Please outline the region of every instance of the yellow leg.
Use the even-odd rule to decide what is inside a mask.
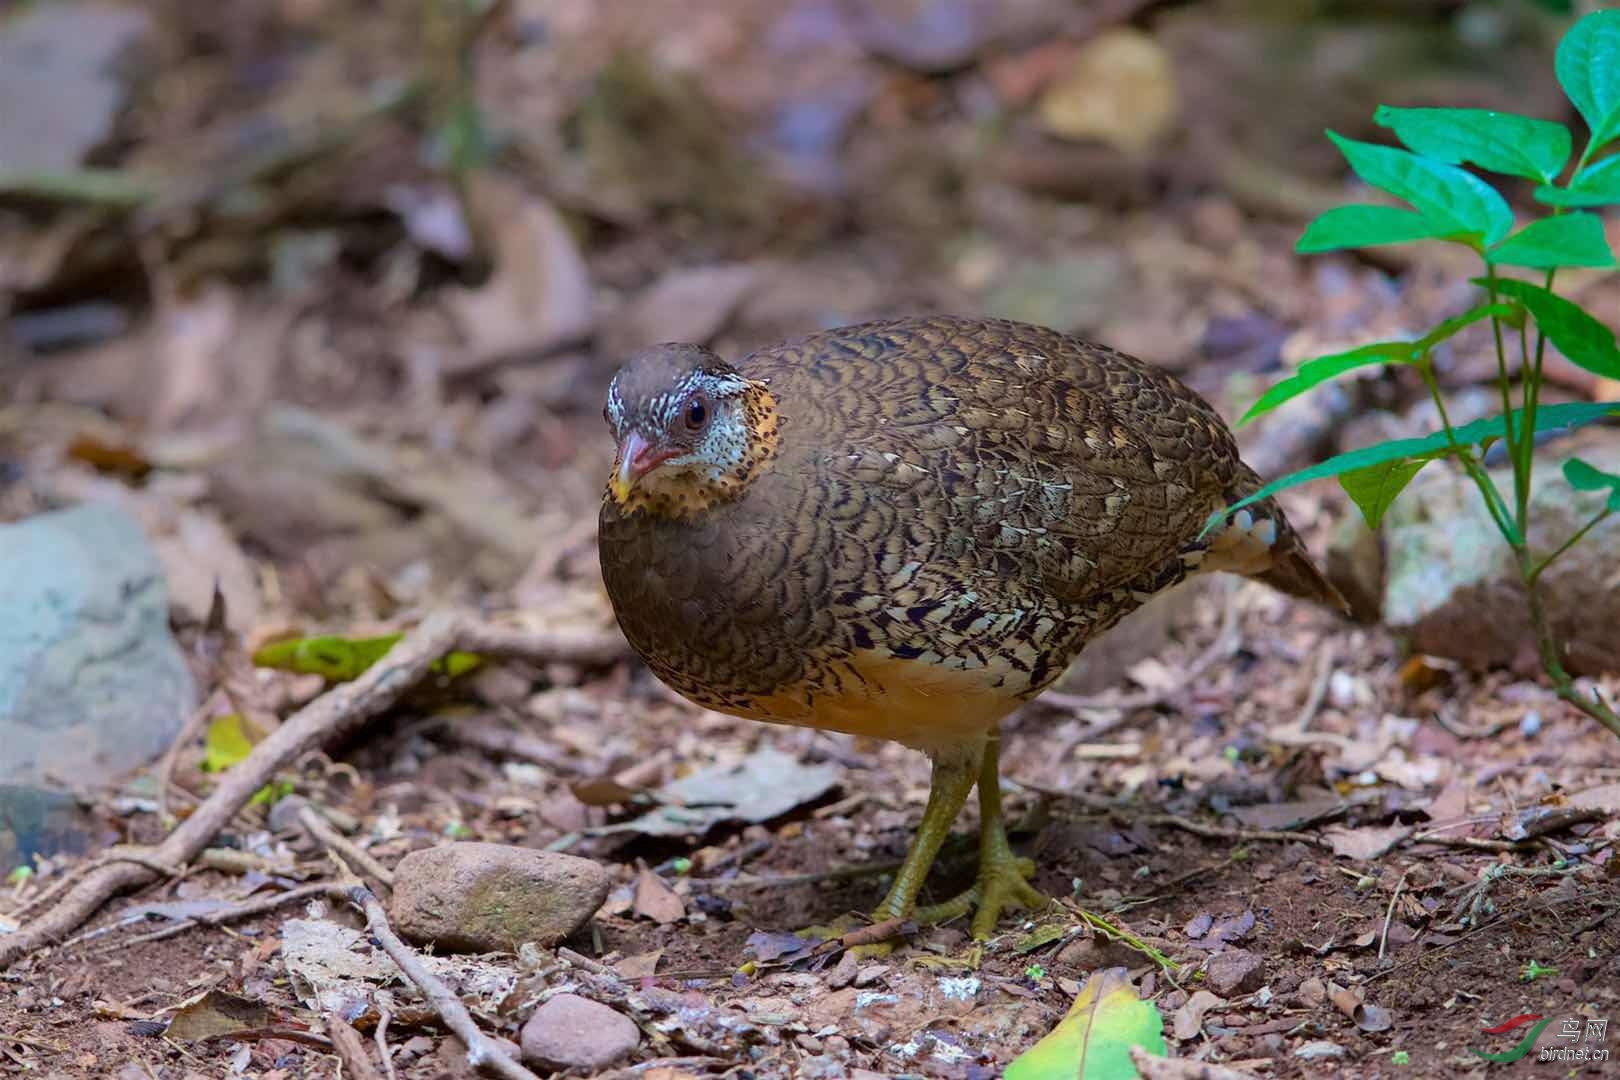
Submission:
[[[980,753],[966,752],[960,755],[936,756],[933,761],[930,790],[923,817],[907,854],[886,897],[873,913],[873,920],[878,921],[911,915],[915,908],[917,897],[941,847],[974,785],[980,764]]]
[[[992,936],[1003,908],[1012,906],[1035,910],[1045,907],[1050,900],[1028,883],[1035,870],[1032,860],[1016,858],[1008,843],[1002,811],[999,783],[999,736],[992,733],[984,753],[978,782],[981,817],[980,859],[976,883],[949,901],[916,910],[914,916],[919,923],[939,923],[974,912],[971,928],[974,939],[982,941]]]

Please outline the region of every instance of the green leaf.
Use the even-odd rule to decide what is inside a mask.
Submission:
[[[1154,1005],[1137,996],[1123,966],[1095,972],[1089,977],[1063,1020],[1046,1036],[1012,1062],[1003,1073],[1004,1080],[1134,1080],[1138,1074],[1129,1052],[1136,1045],[1157,1056],[1166,1055],[1162,1018]]]
[[[1465,170],[1397,148],[1352,140],[1329,130],[1328,134],[1345,156],[1354,172],[1363,180],[1410,203],[1425,218],[1443,231],[1441,235],[1487,246],[1499,241],[1513,228],[1513,213],[1504,199],[1489,184]]]
[[[1240,426],[1276,408],[1319,384],[1361,367],[1387,363],[1404,364],[1414,362],[1421,353],[1414,342],[1380,342],[1366,345],[1346,352],[1315,358],[1302,363],[1294,374],[1273,385],[1239,420]]]
[[[1015,947],[1015,953],[1024,954],[1034,951],[1061,939],[1067,930],[1063,924],[1048,923],[1039,926],[1019,941]]]
[[[1586,122],[1591,134],[1590,151],[1612,140],[1620,131],[1620,10],[1604,10],[1585,15],[1567,32],[1556,49],[1555,68],[1559,82]]]
[[[1571,153],[1572,139],[1568,129],[1556,122],[1482,109],[1379,107],[1374,116],[1377,123],[1393,129],[1397,137],[1414,152],[1451,165],[1471,164],[1487,170],[1550,183],[1561,173]]]
[[[1393,341],[1368,344],[1349,351],[1317,358],[1302,363],[1294,374],[1273,385],[1239,420],[1240,426],[1322,383],[1352,370],[1378,363],[1407,364],[1417,362],[1438,344],[1474,322],[1493,316],[1512,323],[1522,310],[1514,305],[1498,303],[1482,305],[1444,321],[1417,341]]]
[[[1542,202],[1559,207],[1589,207],[1620,203],[1620,155],[1615,155],[1586,166],[1576,173],[1566,188],[1543,185],[1536,189],[1535,197]]]
[[[1546,269],[1569,267],[1615,268],[1617,264],[1606,240],[1602,219],[1586,211],[1576,211],[1535,221],[1487,252],[1486,259],[1492,263]]]
[[[1605,506],[1610,512],[1620,513],[1620,475],[1605,472],[1578,458],[1574,458],[1564,463],[1563,473],[1568,483],[1577,490],[1586,491],[1598,491],[1607,488],[1610,494]]]
[[[205,733],[205,752],[201,767],[204,772],[222,772],[248,757],[254,746],[243,730],[240,715],[233,713],[219,717],[211,722]]]
[[[382,658],[403,636],[396,633],[373,638],[351,639],[338,636],[321,636],[280,641],[264,646],[253,654],[252,661],[257,666],[305,674],[319,674],[330,681],[339,682],[353,680]],[[433,665],[434,672],[455,677],[479,667],[483,659],[470,653],[453,652]]]
[[[1425,457],[1392,460],[1341,474],[1338,478],[1341,486],[1359,508],[1369,528],[1377,529],[1383,517],[1398,496],[1416,475],[1438,455],[1430,455]]]
[[[1575,303],[1539,286],[1516,279],[1499,278],[1494,281],[1497,291],[1520,302],[1530,313],[1541,330],[1571,362],[1604,377],[1620,379],[1620,352],[1613,332]],[[1476,284],[1490,287],[1488,279],[1475,279]]]
[[[1443,321],[1416,343],[1420,351],[1428,351],[1473,323],[1485,318],[1495,317],[1516,328],[1522,323],[1524,311],[1520,306],[1510,303],[1488,303]]]
[[[1447,225],[1435,222],[1413,211],[1395,207],[1356,204],[1327,210],[1311,222],[1295,246],[1298,253],[1307,254],[1409,242],[1417,240],[1450,237],[1451,231]]]
[[[1203,530],[1205,534],[1237,510],[1287,489],[1318,479],[1333,477],[1386,462],[1447,452],[1449,448],[1446,432],[1442,430],[1419,438],[1393,440],[1341,454],[1268,483],[1254,493],[1211,515]],[[1620,416],[1620,403],[1563,403],[1539,407],[1536,417],[1536,432],[1583,426],[1611,416]],[[1459,445],[1483,445],[1504,437],[1503,417],[1499,415],[1470,423],[1453,430]],[[1516,432],[1523,425],[1522,410],[1514,410],[1513,417]]]

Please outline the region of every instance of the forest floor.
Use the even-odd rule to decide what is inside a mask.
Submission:
[[[836,4],[597,5],[509,4],[478,47],[478,93],[499,160],[458,190],[422,160],[468,122],[433,89],[405,111],[365,111],[361,72],[380,78],[403,56],[451,57],[403,12],[368,20],[316,3],[286,3],[251,29],[178,5],[149,30],[163,67],[122,118],[120,162],[168,162],[193,181],[173,203],[86,206],[57,194],[0,213],[15,331],[0,419],[0,521],[97,498],[130,508],[164,553],[177,631],[209,696],[223,684],[206,618],[218,583],[232,633],[250,646],[294,634],[381,635],[453,606],[552,630],[611,629],[595,563],[595,509],[613,451],[598,415],[607,378],[629,347],[669,338],[709,340],[722,355],[861,317],[925,310],[997,313],[1060,325],[1168,365],[1232,416],[1285,364],[1454,315],[1468,276],[1446,260],[1299,259],[1291,250],[1302,219],[1346,192],[1318,135],[1328,122],[1364,135],[1376,96],[1425,90],[1324,77],[1307,110],[1284,81],[1232,80],[1287,32],[1346,69],[1415,30],[1372,22],[1340,37],[1189,8],[1119,2],[1082,18],[1030,0],[996,44],[851,28]],[[1539,1046],[1620,1049],[1603,1027],[1620,1009],[1620,750],[1525,670],[1481,672],[1408,652],[1387,630],[1294,602],[1255,584],[1199,581],[1098,647],[1061,693],[1027,706],[1003,730],[1007,809],[1053,908],[1007,919],[977,953],[960,924],[921,929],[882,959],[807,953],[783,935],[874,906],[922,811],[928,762],[894,744],[734,720],[678,701],[636,663],[499,665],[424,687],[347,739],[304,757],[277,782],[331,813],[381,865],[447,840],[486,840],[588,856],[614,874],[608,906],[568,946],[595,965],[572,968],[553,951],[485,958],[514,985],[476,1010],[487,1031],[515,1038],[536,994],[568,983],[646,1021],[640,1047],[613,1076],[990,1077],[1056,1025],[1088,975],[1119,966],[1161,1014],[1171,1055],[1267,1077],[1608,1074],[1603,1062],[1486,1064],[1521,1036],[1484,1031],[1524,1013],[1552,1017]],[[0,972],[0,1076],[289,1078],[338,1075],[332,1044],[280,949],[289,919],[364,925],[348,904],[325,899],[217,927],[174,925],[216,907],[335,877],[324,847],[254,804],[217,841],[243,855],[233,874],[200,862],[104,907],[78,934]],[[1132,24],[1176,59],[1182,114],[1156,149],[1055,139],[1051,89],[1098,30]],[[0,943],[20,910],[113,843],[157,843],[165,797],[181,821],[215,786],[200,727],[181,743],[167,793],[152,770],[86,797],[85,854],[50,856],[0,894]],[[1409,382],[1374,378],[1326,413],[1294,412],[1243,434],[1250,461],[1269,476],[1381,429],[1424,423]],[[734,814],[698,836],[646,824],[664,786],[696,771],[746,762],[803,797],[761,821],[740,788]],[[401,1014],[384,1033],[392,1069],[409,1080],[473,1075],[461,1044],[432,1020]],[[1282,499],[1313,551],[1325,553],[1352,509],[1340,491],[1309,487]],[[252,694],[282,716],[327,690],[321,677],[261,671]],[[1452,71],[1422,86],[1479,105],[1546,94]],[[1478,338],[1461,335],[1443,376],[1462,395],[1490,376]],[[964,849],[951,849],[929,882],[929,897],[948,897],[972,877]],[[263,130],[273,121],[271,163],[210,172]],[[41,312],[94,322],[113,310],[115,330],[67,342]],[[359,114],[337,146],[307,143],[307,122]],[[165,1030],[177,1012],[220,1025],[217,1037],[178,1041]],[[266,1010],[232,1019],[224,993]],[[1253,101],[1275,101],[1275,122],[1254,124]],[[1594,392],[1555,364],[1562,393]]]

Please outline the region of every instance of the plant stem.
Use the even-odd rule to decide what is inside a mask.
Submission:
[[[1608,507],[1604,507],[1591,519],[1583,525],[1561,545],[1549,555],[1534,564],[1529,571],[1528,581],[1535,581],[1556,560],[1583,538],[1587,533],[1606,519],[1612,512]]]
[[[1463,445],[1458,442],[1445,403],[1427,356],[1417,367],[1435,404],[1447,438],[1451,454],[1461,465],[1479,489],[1496,526],[1513,549],[1518,552],[1523,546],[1523,541],[1509,517],[1506,505],[1489,476]],[[1505,414],[1504,423],[1510,420]]]
[[[1520,550],[1520,565],[1526,588],[1530,615],[1542,667],[1552,681],[1557,696],[1599,723],[1616,736],[1620,736],[1620,715],[1596,692],[1588,699],[1576,689],[1572,678],[1563,666],[1548,617],[1539,579],[1539,569],[1532,561],[1527,550]]]
[[[1525,435],[1515,466],[1516,476],[1522,474],[1523,482],[1516,490],[1520,498],[1517,505],[1518,523],[1522,532],[1528,532],[1528,504],[1534,465],[1535,442],[1534,438],[1536,414],[1542,380],[1546,336],[1538,322],[1536,347],[1533,360],[1526,354],[1523,361],[1528,365],[1521,376],[1524,386],[1524,408],[1521,425]],[[1543,288],[1551,290],[1557,269],[1549,269],[1544,280]],[[1526,347],[1526,330],[1521,323],[1521,351]]]
[[[1524,508],[1528,502],[1527,481],[1520,466],[1521,458],[1520,438],[1516,438],[1513,421],[1513,412],[1501,317],[1492,314],[1491,320],[1498,371],[1498,385],[1503,409],[1505,441],[1509,452],[1509,459],[1513,464],[1515,504],[1519,511],[1514,520],[1521,535],[1525,532]],[[1487,262],[1487,281],[1491,304],[1496,305],[1500,300],[1494,264]],[[1525,423],[1521,424],[1523,441],[1530,444],[1533,429],[1528,426],[1529,416],[1526,412],[1523,416]],[[1527,387],[1525,391],[1527,403],[1529,392]]]

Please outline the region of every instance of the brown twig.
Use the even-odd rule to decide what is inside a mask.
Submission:
[[[140,944],[169,938],[199,926],[216,927],[254,917],[303,900],[323,898],[339,901],[347,899],[347,889],[332,883],[319,883],[295,887],[283,892],[245,901],[226,909],[186,919],[151,932],[121,941],[93,955],[101,955]]]
[[[1131,817],[1116,812],[1116,817],[1123,821],[1142,824],[1170,826],[1205,838],[1242,841],[1299,842],[1322,848],[1330,846],[1325,838],[1310,833],[1288,830],[1267,830],[1232,828],[1208,825],[1172,814],[1153,814]]]
[[[340,738],[393,705],[408,689],[430,673],[433,663],[457,648],[492,658],[521,657],[544,663],[555,662],[600,665],[621,657],[626,647],[619,635],[602,632],[557,634],[494,626],[458,614],[442,613],[428,618],[355,681],[337,686],[302,708],[254,748],[250,756],[225,773],[215,791],[150,853],[151,863],[176,867],[193,859],[275,773],[315,746]],[[70,934],[113,896],[151,883],[159,876],[149,867],[122,861],[100,866],[84,875],[53,909],[0,940],[0,970]]]
[[[568,947],[560,947],[557,952],[558,958],[573,966],[602,977],[617,980],[623,978],[609,967]]]
[[[1319,651],[1316,672],[1300,711],[1293,730],[1302,733],[1307,731],[1324,699],[1330,682],[1335,658],[1332,641],[1323,641]]]
[[[325,816],[313,806],[305,802],[299,808],[297,814],[298,821],[314,838],[328,849],[340,855],[346,863],[386,886],[391,890],[394,883],[394,873],[379,862],[374,856],[343,836]]]
[[[365,915],[368,930],[411,983],[421,992],[447,1026],[466,1045],[469,1063],[511,1080],[539,1080],[534,1074],[508,1057],[503,1049],[480,1030],[463,1003],[395,934],[377,897],[365,886],[355,886],[350,893],[350,899]]]
[[[1407,842],[1413,844],[1422,843],[1450,847],[1497,852],[1505,852],[1526,850],[1535,846],[1534,841],[1510,841],[1471,837],[1448,837],[1436,832],[1428,832],[1411,836]]]
[[[884,920],[849,931],[838,938],[823,942],[814,952],[833,951],[840,949],[852,949],[868,945],[878,944],[916,933],[918,926],[911,918],[897,917]]]
[[[374,1037],[379,1053],[387,1080],[398,1080],[392,1057],[392,1052],[387,1041],[387,1030],[393,1016],[387,1009],[380,1009],[378,1022],[374,1033]]]
[[[190,714],[175,739],[171,742],[160,763],[157,777],[159,814],[160,820],[166,823],[172,819],[169,806],[169,800],[174,770],[185,747],[202,734],[208,722],[218,710],[225,700],[222,690],[216,689],[209,694],[201,705]]]
[[[361,1036],[355,1028],[335,1014],[326,1017],[324,1027],[336,1053],[342,1063],[346,1076],[358,1080],[383,1080],[382,1073],[372,1064]]]
[[[1385,957],[1387,949],[1387,941],[1394,910],[1407,880],[1410,870],[1408,869],[1403,871],[1388,905],[1380,936],[1378,954],[1378,960],[1382,961]]]

